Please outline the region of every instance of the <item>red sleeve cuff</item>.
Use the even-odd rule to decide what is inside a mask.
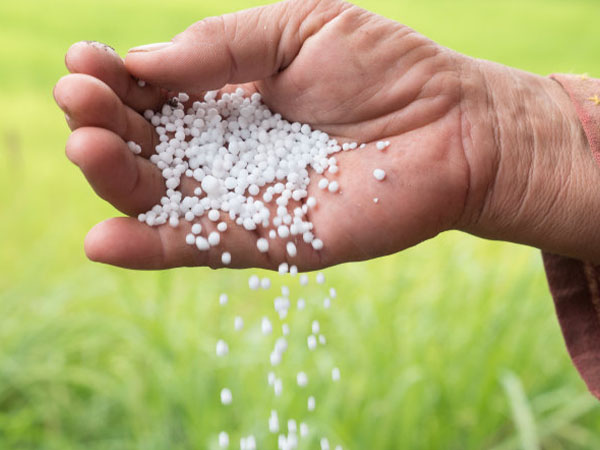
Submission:
[[[543,252],[543,257],[550,290],[553,297],[559,321],[569,353],[576,367],[593,395],[600,399],[600,266],[595,266],[589,263]],[[596,162],[600,165],[600,80],[584,76],[555,74],[550,77],[558,82],[570,96],[583,127]]]

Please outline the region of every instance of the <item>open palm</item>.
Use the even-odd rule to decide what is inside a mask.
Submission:
[[[255,241],[260,234],[266,236],[269,230],[250,232],[231,223],[219,246],[204,253],[184,243],[191,225],[184,221],[176,228],[165,226],[151,228],[131,217],[109,219],[93,228],[86,239],[86,252],[91,259],[131,268],[161,268],[189,265],[221,266],[220,253],[230,251],[234,267],[260,266],[273,268],[284,259],[304,270],[396,252],[457,225],[463,212],[467,191],[469,170],[461,138],[461,88],[459,73],[461,56],[442,48],[404,26],[351,5],[336,1],[296,2],[292,1],[199,22],[175,38],[171,45],[131,51],[124,62],[112,50],[97,43],[78,43],[70,49],[65,60],[72,74],[62,78],[55,87],[55,97],[73,131],[67,145],[67,156],[80,167],[97,194],[128,215],[137,215],[158,202],[166,189],[159,170],[148,161],[158,140],[151,125],[140,114],[146,108],[158,108],[173,91],[201,95],[204,91],[242,85],[248,91],[260,91],[266,104],[289,120],[302,122],[325,131],[342,142],[367,143],[367,147],[337,154],[339,173],[326,175],[340,182],[339,194],[318,189],[314,174],[308,193],[317,199],[317,207],[309,210],[309,219],[326,246],[319,253],[297,238],[298,256],[291,258],[285,254],[285,239],[272,240],[268,254],[258,252]],[[124,142],[131,140],[141,143],[144,152],[138,156],[131,154]],[[372,171],[382,167],[388,175],[382,183],[375,180]],[[391,146],[381,152],[374,144],[379,140],[390,140]],[[139,87],[132,75],[149,83],[148,87]],[[190,193],[194,186],[188,180],[181,188]],[[213,225],[203,217],[203,228],[210,230]]]

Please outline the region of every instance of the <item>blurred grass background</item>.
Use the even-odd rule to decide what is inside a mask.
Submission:
[[[326,270],[328,285],[337,286],[339,294],[330,312],[311,305],[328,338],[327,347],[312,355],[302,349],[310,320],[309,313],[294,313],[284,381],[289,387],[298,368],[306,367],[317,402],[316,412],[306,415],[306,393],[288,388],[277,402],[266,385],[267,357],[272,340],[259,336],[260,317],[272,314],[271,297],[247,290],[247,272],[184,269],[155,273],[130,272],[87,262],[81,246],[86,230],[115,211],[95,197],[78,171],[67,162],[62,151],[69,132],[51,96],[52,85],[64,73],[63,56],[70,43],[85,39],[107,42],[123,55],[130,46],[165,41],[197,19],[256,5],[258,1],[136,0],[24,0],[0,2],[0,377],[0,449],[213,449],[219,430],[228,429],[235,449],[240,436],[255,433],[262,448],[276,448],[275,439],[265,434],[270,408],[277,406],[281,419],[306,416],[312,432],[300,448],[317,448],[321,435],[348,449],[600,449],[600,407],[586,391],[566,353],[544,277],[539,251],[504,243],[487,242],[459,233],[449,233],[392,257]],[[423,0],[359,0],[359,5],[405,23],[452,49],[539,73],[572,72],[600,76],[600,54],[597,43],[600,3],[595,0]],[[228,339],[232,353],[223,360],[213,356],[217,337]],[[224,384],[234,390],[234,405],[224,408],[217,395]],[[234,335],[232,324],[235,313],[243,314],[246,324],[243,334]],[[325,294],[314,283],[302,293],[314,303]],[[340,367],[343,381],[333,385],[328,377],[333,364]],[[218,307],[218,293],[228,291],[231,303],[226,308]]]

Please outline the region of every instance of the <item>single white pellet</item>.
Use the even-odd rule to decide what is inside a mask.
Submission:
[[[326,437],[322,437],[320,441],[320,446],[321,450],[330,450],[330,447],[328,439]]]
[[[277,413],[275,410],[272,410],[268,421],[269,431],[272,433],[278,433],[279,429],[279,423]]]
[[[383,150],[389,146],[390,144],[390,142],[388,141],[378,141],[376,144],[376,148],[379,150]]]
[[[277,378],[274,383],[274,392],[276,396],[280,396],[282,392],[283,387],[282,380],[279,378]]]
[[[319,334],[318,339],[318,340],[321,345],[325,345],[326,343],[326,339],[324,335],[323,334]]]
[[[309,278],[308,280],[308,275],[304,274],[301,274],[299,278],[300,285],[304,286],[308,284]]]
[[[270,321],[267,317],[263,317],[261,321],[261,330],[263,334],[270,334],[272,331],[272,325]]]
[[[339,368],[335,367],[334,367],[331,374],[332,380],[336,382],[339,381],[340,377],[340,372]]]
[[[284,336],[288,336],[290,332],[289,327],[290,326],[286,323],[283,323],[282,326],[282,333]]]
[[[306,205],[308,205],[308,207],[313,208],[316,206],[317,202],[315,198],[313,197],[309,197],[306,202]]]
[[[271,229],[269,232],[269,238],[271,239],[275,239],[277,236],[277,232],[275,230]]]
[[[256,245],[258,249],[261,253],[266,253],[269,249],[269,243],[267,239],[263,238],[259,238],[256,243]]]
[[[288,237],[290,233],[289,232],[289,228],[285,225],[280,225],[279,227],[278,225],[277,233],[280,238],[284,239]]]
[[[260,278],[256,275],[251,275],[249,278],[248,283],[249,287],[251,290],[255,290],[259,289],[260,285]]]
[[[318,321],[317,320],[313,320],[311,327],[311,328],[313,334],[318,334],[320,330],[320,326]]]
[[[297,384],[301,387],[305,387],[308,383],[308,378],[305,372],[299,372],[297,375]]]
[[[288,254],[290,257],[294,257],[297,255],[297,251],[296,247],[294,243],[290,241],[286,245],[286,250]]]
[[[288,271],[288,267],[289,267],[287,263],[281,263],[278,268],[278,271],[280,275],[283,275],[287,273]]]
[[[297,302],[297,308],[298,310],[302,310],[305,309],[306,303],[305,299],[301,298],[299,298]]]
[[[321,250],[323,247],[323,242],[320,240],[322,239],[313,239],[311,243],[313,248],[316,250]]]
[[[146,86],[146,82],[143,80],[138,80],[137,83],[138,86],[143,88],[144,87]]]
[[[194,235],[198,235],[201,233],[202,229],[202,225],[198,223],[197,223],[193,225],[192,224],[191,231]]]
[[[270,353],[270,362],[272,366],[276,366],[280,364],[282,356],[281,353],[275,352],[275,351]]]
[[[298,271],[298,269],[296,265],[291,265],[290,268],[289,272],[291,276],[293,276],[297,275]]]
[[[224,265],[229,265],[231,262],[231,254],[228,252],[223,252],[221,256],[221,260]]]
[[[386,175],[385,171],[381,169],[376,169],[373,171],[373,175],[376,180],[380,181],[384,180],[384,179]]]
[[[208,217],[212,222],[216,222],[219,220],[220,216],[220,215],[219,211],[215,209],[211,209],[208,213]]]
[[[272,371],[271,370],[268,374],[268,384],[269,386],[273,386],[276,379],[276,376],[274,372]]]
[[[374,203],[378,203],[379,202],[379,198],[373,198],[373,201]]]
[[[329,297],[325,297],[323,301],[323,307],[327,309],[331,306],[331,301]]]
[[[316,402],[314,396],[310,396],[308,397],[307,406],[309,411],[314,411],[316,404]]]
[[[225,293],[223,293],[219,295],[219,304],[222,306],[226,305],[228,301],[228,295]]]
[[[316,282],[319,284],[323,284],[325,281],[325,277],[323,273],[322,272],[318,272],[316,276]]]
[[[335,288],[331,287],[329,290],[329,296],[332,298],[336,298],[337,296],[337,292]]]
[[[219,222],[217,226],[217,230],[220,232],[225,232],[228,228],[228,226],[226,222]]]
[[[289,297],[290,293],[289,287],[288,287],[284,285],[281,288],[281,292],[284,297]]]
[[[212,231],[208,236],[208,241],[209,245],[213,247],[219,245],[220,241],[220,234],[216,231]]]
[[[301,422],[299,427],[300,435],[301,437],[305,437],[308,435],[309,431],[308,425],[304,422]]]
[[[288,422],[288,433],[293,434],[297,433],[297,424],[295,420],[293,419],[289,419]]]
[[[335,450],[343,450],[343,447],[340,445],[336,445]]]
[[[191,233],[190,233],[186,235],[186,243],[189,245],[193,245],[196,241],[196,237]]]
[[[232,394],[229,388],[223,388],[220,393],[221,403],[225,405],[228,405],[232,403]]]
[[[307,345],[309,349],[310,350],[314,350],[317,346],[317,338],[313,335],[312,334],[308,336],[307,341]]]
[[[271,280],[267,277],[263,277],[260,282],[260,284],[261,288],[265,290],[270,288],[271,286]]]
[[[197,236],[196,239],[196,247],[201,251],[205,251],[209,249],[210,247],[209,243],[206,238],[205,238],[201,236]]]
[[[321,178],[318,183],[318,187],[323,190],[327,188],[329,184],[329,180],[325,178]]]
[[[220,357],[227,355],[229,351],[229,349],[227,343],[223,340],[221,339],[217,341],[216,348],[216,354],[219,358]]]
[[[234,319],[234,327],[235,331],[239,331],[243,329],[244,323],[243,318],[240,316],[236,316]]]
[[[336,181],[331,181],[329,184],[328,188],[329,192],[336,193],[334,192],[338,192],[339,188],[339,183]]]
[[[224,431],[223,431],[219,433],[218,440],[219,446],[222,448],[227,448],[229,445],[229,438],[228,434]]]

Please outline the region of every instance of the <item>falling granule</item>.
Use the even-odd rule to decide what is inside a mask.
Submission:
[[[267,277],[263,277],[260,281],[260,287],[264,290],[266,290],[270,288],[271,286],[271,282],[269,278]]]
[[[300,435],[301,437],[305,437],[308,435],[309,431],[308,425],[304,422],[301,422],[299,427]]]
[[[270,321],[267,317],[263,317],[261,321],[261,330],[263,334],[270,334],[272,331],[273,330],[272,325]]]
[[[221,293],[219,297],[219,304],[222,306],[226,305],[228,302],[228,295],[225,293]]]
[[[297,382],[298,386],[303,387],[305,387],[308,383],[308,378],[305,372],[299,372],[297,375]]]
[[[277,412],[274,410],[272,410],[268,422],[268,427],[270,432],[273,433],[278,433],[279,431],[279,422]]]
[[[309,411],[314,411],[314,410],[316,406],[316,402],[314,396],[309,396],[307,402],[307,407]]]
[[[229,351],[229,349],[227,343],[223,340],[221,339],[217,341],[216,348],[216,354],[219,358],[220,357],[227,355]]]
[[[308,336],[307,341],[307,345],[310,351],[316,349],[317,345],[317,338],[313,335],[312,334]]]
[[[218,440],[219,446],[222,448],[227,448],[229,445],[229,437],[227,433],[228,432],[223,431],[219,433]]]
[[[320,446],[321,450],[330,450],[330,447],[328,439],[326,437],[322,437],[320,441]]]
[[[240,316],[236,316],[234,319],[234,327],[235,331],[239,331],[243,329],[244,323],[243,318]]]
[[[221,401],[222,404],[227,405],[231,404],[232,400],[232,394],[229,388],[223,388],[221,391],[220,395]]]
[[[325,277],[323,273],[322,272],[318,272],[316,276],[316,282],[319,284],[323,284],[325,281]]]
[[[332,370],[331,376],[333,381],[336,382],[340,380],[340,372],[339,368],[335,367]]]
[[[248,283],[249,287],[251,290],[255,290],[259,289],[260,285],[260,279],[257,275],[253,275],[249,277]]]
[[[311,327],[313,335],[314,334],[318,334],[320,330],[320,326],[318,321],[316,320],[315,319],[312,323]]]

